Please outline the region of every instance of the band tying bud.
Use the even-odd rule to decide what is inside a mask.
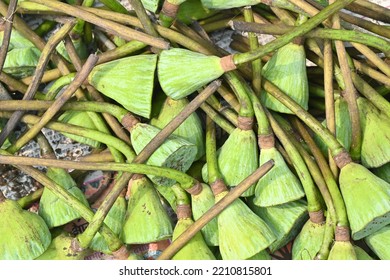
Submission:
[[[124,128],[130,132],[134,126],[140,122],[137,118],[130,113],[128,113],[122,118],[121,123],[124,127]]]
[[[178,12],[180,6],[176,4],[171,3],[166,0],[165,0],[162,7],[161,12],[165,15],[172,18],[176,18],[176,16]]]
[[[270,135],[259,135],[258,138],[258,144],[260,148],[261,149],[269,149],[275,147],[275,138],[273,134],[268,134]]]
[[[322,210],[318,210],[320,211],[309,212],[309,215],[310,221],[316,224],[321,224],[325,221],[324,214]]]
[[[186,204],[181,204],[177,206],[176,210],[177,214],[177,218],[180,219],[185,219],[190,218],[192,217],[192,213],[190,205]]]
[[[221,179],[217,179],[215,182],[210,185],[211,188],[214,195],[217,195],[223,192],[228,190],[226,185],[224,181]]]
[[[251,117],[245,117],[239,116],[238,118],[238,122],[237,127],[242,130],[252,130],[254,121],[255,120]]]
[[[228,72],[236,69],[237,67],[234,62],[233,57],[233,55],[227,55],[229,56],[225,56],[220,59],[220,63],[222,68],[224,72]]]
[[[197,182],[195,185],[190,188],[186,190],[189,194],[194,195],[199,195],[203,188],[200,182]]]
[[[350,234],[349,227],[341,226],[336,226],[335,235],[335,240],[338,241],[350,241]]]
[[[130,254],[126,246],[124,245],[116,251],[112,252],[112,254],[115,260],[127,260]]]
[[[334,160],[337,166],[341,169],[348,164],[352,162],[352,160],[349,154],[345,151],[344,151],[334,156]]]

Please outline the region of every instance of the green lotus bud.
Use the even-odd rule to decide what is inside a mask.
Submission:
[[[357,260],[357,256],[356,255],[354,246],[348,241],[335,241],[329,253],[328,260]]]
[[[364,239],[366,243],[373,252],[382,260],[390,260],[390,225],[388,225],[369,235]]]
[[[292,260],[313,260],[319,251],[321,247],[323,241],[325,230],[325,223],[314,223],[309,219],[304,225],[298,235],[295,239],[292,248]]]

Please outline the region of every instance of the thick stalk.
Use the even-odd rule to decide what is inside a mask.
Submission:
[[[308,212],[318,212],[323,210],[321,202],[321,196],[318,190],[315,186],[309,171],[306,165],[297,148],[293,145],[288,136],[279,125],[274,118],[272,114],[268,113],[268,118],[272,124],[273,130],[275,134],[283,146],[287,153],[301,182],[306,196],[307,202]]]
[[[343,227],[349,227],[349,223],[345,206],[341,193],[338,186],[328,165],[323,155],[318,147],[302,123],[295,118],[293,118],[292,122],[299,132],[307,144],[311,151],[319,166],[324,178],[326,182],[333,201],[336,212],[336,226]]]
[[[103,28],[108,31],[115,35],[117,35],[127,40],[136,40],[157,48],[162,49],[169,49],[169,43],[163,40],[135,30],[130,28],[116,23],[110,20],[100,18],[93,14],[87,12],[82,9],[63,3],[57,1],[43,0],[31,0],[36,3],[42,4],[55,10],[79,18]]]
[[[277,87],[270,82],[263,78],[263,85],[264,89],[288,108],[297,116],[308,126],[312,129],[314,133],[318,135],[328,147],[331,151],[333,158],[346,150],[342,146],[334,136],[328,129],[323,127],[316,118],[315,118],[306,111],[298,104],[283,92]]]
[[[219,214],[225,209],[234,201],[240,197],[248,188],[256,182],[263,176],[272,168],[274,163],[270,160],[264,164],[234,188],[229,191],[227,195],[214,205],[204,214],[197,220],[182,234],[166,248],[158,258],[158,260],[165,260],[169,259],[177,252],[198,232],[209,222]]]
[[[28,207],[32,204],[40,199],[42,195],[44,188],[40,188],[35,191],[17,200],[18,204],[24,209]]]
[[[301,25],[296,27],[291,31],[254,51],[248,52],[249,53],[235,54],[233,56],[233,60],[236,65],[251,61],[260,58],[266,54],[275,50],[287,44],[297,37],[301,36],[305,34],[320,24],[326,19],[330,16],[354,1],[355,0],[339,0],[325,8],[319,13]]]
[[[330,132],[331,132],[336,136],[335,106],[334,103],[333,73],[333,57],[332,46],[331,41],[325,39],[324,44],[324,80],[325,102],[325,108],[326,124]],[[331,156],[330,150],[328,150],[329,156],[329,163],[333,174],[335,178],[338,178],[338,169],[336,164]]]
[[[261,88],[261,79],[262,63],[261,59],[258,59],[251,62],[252,70],[252,86],[257,96],[260,96]],[[252,32],[248,32],[248,34],[250,49],[253,50],[259,47],[259,43],[256,34]],[[245,20],[246,21],[250,23],[254,23],[254,18],[252,10],[250,6],[244,8],[243,12]]]
[[[26,93],[23,97],[24,100],[29,100],[33,99],[36,92],[41,82],[42,77],[45,69],[49,61],[50,57],[52,53],[60,42],[67,34],[71,30],[75,23],[75,21],[69,21],[64,24],[62,28],[51,37],[48,42],[43,49],[39,60],[37,64],[34,76],[33,82],[29,86]],[[0,146],[2,145],[9,134],[13,131],[23,114],[23,111],[16,111],[13,115],[9,120],[3,129],[0,133]]]
[[[22,165],[31,166],[42,166],[69,169],[73,169],[91,171],[95,170],[110,171],[120,171],[138,174],[152,175],[165,177],[176,181],[184,189],[189,189],[199,182],[198,181],[185,173],[174,169],[164,167],[145,165],[147,164],[125,163],[112,163],[114,162],[107,163],[83,161],[83,162],[52,159],[53,158],[38,158],[18,156],[12,156],[2,155],[0,158],[0,164]]]
[[[231,123],[224,118],[219,115],[211,106],[206,103],[205,103],[200,106],[200,107],[206,114],[209,117],[220,127],[228,133],[231,134],[235,128]]]
[[[127,143],[109,134],[104,133],[99,131],[89,129],[78,126],[56,122],[48,122],[45,127],[61,132],[73,134],[91,139],[102,143],[108,146],[113,146],[123,154],[124,154],[127,159],[131,159],[135,157],[134,151],[129,147]],[[34,125],[39,122],[40,118],[36,116],[30,115],[24,115],[20,121],[24,122],[28,124]],[[0,112],[0,117],[10,118],[10,114],[6,112]]]
[[[208,174],[208,181],[210,185],[222,178],[222,174],[220,172],[218,166],[217,157],[216,150],[217,152],[216,136],[216,132],[215,125],[211,118],[207,116],[206,121],[206,159]]]
[[[3,38],[2,43],[0,49],[0,72],[2,71],[7,54],[11,36],[12,30],[13,19],[18,1],[19,0],[10,0],[9,6],[8,7],[7,14],[5,18],[3,18],[4,22],[0,24],[0,30],[3,30]],[[1,147],[1,142],[0,145]]]
[[[313,38],[335,40],[339,40],[349,42],[353,42],[363,44],[377,49],[384,52],[384,53],[388,58],[390,55],[390,47],[388,41],[376,36],[366,33],[361,32],[356,30],[340,30],[332,29],[316,28],[303,35],[303,37],[308,38]],[[280,24],[267,24],[251,23],[239,21],[231,21],[230,26],[235,30],[241,32],[252,32],[260,34],[282,35],[294,29],[294,27],[292,26]]]

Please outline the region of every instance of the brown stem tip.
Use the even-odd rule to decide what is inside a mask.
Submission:
[[[254,118],[250,117],[246,117],[240,116],[238,118],[238,122],[237,127],[242,130],[252,130],[254,121]]]
[[[128,113],[122,118],[121,123],[124,127],[124,128],[130,132],[133,128],[134,126],[140,122],[137,118],[130,113]]]
[[[170,1],[165,0],[162,7],[161,12],[165,15],[172,18],[175,18],[178,12],[180,5],[175,4],[168,2]]]
[[[337,166],[341,169],[348,164],[352,162],[352,160],[348,152],[344,151],[334,156],[334,160]]]
[[[259,135],[258,138],[258,144],[260,148],[261,149],[269,149],[274,147],[275,145],[275,138],[273,134],[268,134],[270,135]]]
[[[335,232],[335,240],[338,241],[342,241],[347,242],[345,241],[350,241],[350,232],[349,227],[343,226],[337,226]]]
[[[237,67],[234,62],[233,57],[233,55],[227,55],[229,56],[225,56],[220,59],[220,63],[222,68],[224,72],[228,72],[236,69]]]
[[[193,195],[197,195],[200,194],[203,188],[200,182],[197,182],[195,185],[190,188],[186,190],[189,194]]]
[[[310,221],[316,224],[320,224],[324,223],[325,220],[323,211],[322,210],[318,210],[320,211],[309,212]]]
[[[224,181],[222,179],[218,179],[210,185],[211,188],[214,195],[217,195],[223,192],[228,190],[226,185]]]

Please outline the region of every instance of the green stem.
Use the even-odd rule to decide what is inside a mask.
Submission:
[[[200,106],[200,107],[206,114],[209,118],[210,118],[220,127],[228,133],[231,134],[235,128],[230,122],[220,116],[211,106],[206,103],[205,103]]]
[[[208,179],[209,185],[210,185],[220,179],[222,179],[222,175],[219,170],[218,166],[216,150],[217,150],[215,125],[211,118],[207,116],[206,121],[206,158],[208,174]]]
[[[175,195],[176,199],[176,200],[177,205],[190,205],[190,199],[188,193],[184,190],[183,189],[180,185],[176,184],[174,184],[171,188]]]
[[[288,108],[297,116],[308,126],[312,129],[314,133],[318,135],[331,151],[333,158],[342,152],[346,152],[343,147],[329,130],[321,125],[318,120],[311,115],[298,104],[283,92],[277,87],[270,82],[263,78],[263,85],[264,89]]]
[[[61,132],[73,134],[91,139],[105,144],[108,146],[112,146],[124,154],[128,161],[131,161],[131,159],[135,158],[135,154],[128,144],[121,140],[108,134],[74,125],[65,124],[57,122],[50,122],[45,125],[45,127]],[[21,120],[26,123],[34,125],[39,122],[39,117],[31,115],[24,115]],[[0,117],[4,117],[6,118],[10,117],[10,114],[6,112],[0,112]]]
[[[322,210],[321,196],[316,187],[313,181],[309,171],[305,163],[298,150],[292,143],[287,135],[276,121],[273,116],[269,112],[268,116],[275,134],[285,149],[292,163],[301,182],[304,189],[307,200],[308,210],[310,212],[316,212]]]
[[[325,230],[323,239],[322,244],[317,254],[314,258],[316,260],[327,260],[331,249],[331,247],[334,241],[335,232],[334,225],[334,221],[333,221],[331,216],[329,215],[326,217]]]
[[[116,23],[112,21],[97,17],[96,15],[89,13],[84,10],[80,8],[57,1],[43,0],[32,0],[31,2],[42,4],[57,11],[79,18],[103,28],[108,31],[125,39],[129,40],[136,40],[140,41],[157,48],[164,49],[169,49],[169,43],[159,38],[157,38],[130,28]]]
[[[262,63],[261,59],[257,59],[257,60],[252,61],[251,65],[252,67],[252,86],[257,96],[260,96],[261,90],[261,81]],[[259,44],[258,39],[255,33],[249,31],[248,36],[249,40],[250,50],[253,50],[259,47]],[[253,23],[254,22],[254,18],[252,10],[250,6],[244,8],[243,12],[245,20],[249,23]]]
[[[54,100],[57,95],[62,88],[68,85],[72,82],[76,75],[76,73],[70,73],[70,74],[63,76],[57,79],[51,86],[46,94],[45,99],[46,100]]]
[[[120,122],[124,116],[129,113],[126,109],[117,105],[105,102],[87,101],[78,101],[76,102],[68,102],[60,109],[63,111],[71,110],[74,111],[87,111],[103,113],[107,113],[115,117]],[[32,110],[37,111],[44,111],[48,109],[53,103],[53,101],[49,101],[31,100],[27,101],[19,100],[1,100],[0,103],[2,111],[27,110],[28,111]]]
[[[1,72],[0,75],[0,81],[5,84],[12,89],[19,92],[23,94],[25,94],[28,88],[28,86],[18,80],[15,79],[9,75],[3,72]],[[45,94],[39,91],[37,91],[35,95],[36,100],[37,99],[44,100],[45,98]]]
[[[29,206],[33,203],[37,201],[41,198],[44,188],[40,188],[35,191],[17,200],[18,204],[23,208],[27,208]]]
[[[309,147],[312,153],[318,164],[321,171],[326,182],[333,201],[336,214],[336,218],[335,222],[337,226],[349,227],[349,223],[346,210],[345,204],[338,186],[333,176],[333,174],[323,155],[321,151],[315,143],[309,133],[302,124],[298,120],[294,118],[293,123]]]
[[[189,189],[199,182],[197,180],[183,172],[173,169],[165,167],[153,166],[144,164],[132,163],[112,163],[92,162],[84,161],[82,162],[43,158],[39,158],[16,156],[3,155],[7,153],[0,150],[2,155],[0,158],[0,164],[22,165],[31,166],[42,166],[69,169],[86,170],[91,171],[95,170],[110,171],[122,171],[136,174],[140,174],[160,176],[175,180],[179,184],[182,189]]]
[[[377,49],[383,52],[388,58],[390,55],[390,46],[388,41],[379,37],[366,33],[361,32],[356,30],[341,30],[333,29],[315,28],[304,35],[304,37],[309,38],[316,38],[334,40],[338,40],[350,42],[360,43]],[[252,32],[262,34],[282,35],[294,29],[294,27],[286,25],[280,24],[267,24],[251,23],[238,21],[234,21],[230,24],[234,30],[244,32]]]
[[[291,31],[282,36],[277,38],[269,43],[261,47],[256,50],[246,53],[238,54],[234,54],[233,57],[234,63],[237,65],[251,61],[260,58],[270,52],[274,51],[279,48],[287,44],[297,37],[305,34],[315,27],[322,23],[326,19],[330,16],[354,1],[355,0],[339,0],[325,8],[319,13],[301,25],[296,27]]]

